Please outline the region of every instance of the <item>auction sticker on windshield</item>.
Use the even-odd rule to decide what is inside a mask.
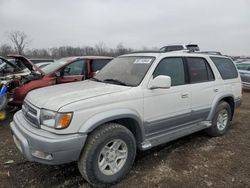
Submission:
[[[136,59],[134,62],[134,64],[149,64],[150,63],[152,59]]]

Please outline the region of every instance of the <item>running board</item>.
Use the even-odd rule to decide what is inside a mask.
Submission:
[[[176,139],[180,138],[199,131],[207,128],[213,125],[211,121],[203,121],[201,122],[184,127],[167,132],[166,132],[163,134],[152,137],[147,139],[141,144],[141,148],[142,150],[146,150],[158,145],[169,142]]]

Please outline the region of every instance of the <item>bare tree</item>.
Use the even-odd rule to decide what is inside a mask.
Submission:
[[[25,47],[26,47],[29,42],[28,41],[28,37],[24,32],[20,31],[14,31],[10,33],[9,33],[8,37],[13,44],[14,46],[14,50],[15,48],[16,53],[21,54],[25,53],[24,52]]]
[[[96,55],[106,55],[106,54],[108,50],[106,46],[103,42],[100,42],[96,44],[95,47]]]
[[[14,51],[11,46],[7,44],[2,44],[4,45],[0,46],[0,55],[2,56],[6,56],[13,53]]]
[[[134,51],[132,50],[133,49],[125,48],[122,43],[119,43],[116,48],[115,51],[114,56],[117,56],[125,54]]]

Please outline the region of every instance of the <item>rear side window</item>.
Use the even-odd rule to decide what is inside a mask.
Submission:
[[[182,58],[178,58],[166,58],[161,61],[156,68],[153,75],[154,78],[160,75],[170,76],[171,78],[171,85],[173,86],[182,85],[186,83],[185,80],[185,75],[184,66]]]
[[[221,75],[222,79],[226,80],[227,79],[231,79],[236,78],[238,77],[238,73],[235,67],[233,62],[230,59],[221,57],[210,57],[216,66]]]
[[[92,64],[91,69],[92,72],[96,72],[102,69],[105,65],[111,61],[110,59],[94,59],[96,60],[92,60]]]
[[[214,76],[212,71],[209,65],[205,59],[201,58],[196,58],[198,57],[192,58],[193,57],[189,58],[188,56],[187,61],[189,71],[190,83],[194,83],[205,82],[214,80]]]

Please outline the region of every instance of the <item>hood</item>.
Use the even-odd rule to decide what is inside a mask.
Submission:
[[[109,84],[98,82],[88,80],[86,81],[77,82],[71,83],[58,85],[34,90],[34,91],[29,92],[25,100],[31,103],[39,108],[43,108],[51,110],[57,111],[62,107],[71,103],[96,97],[126,90],[129,87],[110,84]]]
[[[5,63],[9,65],[15,69],[17,70],[21,70],[20,69],[18,66],[4,58],[5,57],[0,56],[0,60],[1,60]]]
[[[38,71],[40,74],[45,75],[45,73],[39,68],[29,60],[25,57],[21,55],[9,55],[7,56],[15,59],[20,61],[19,62],[23,63],[21,64],[23,65],[31,71]]]

